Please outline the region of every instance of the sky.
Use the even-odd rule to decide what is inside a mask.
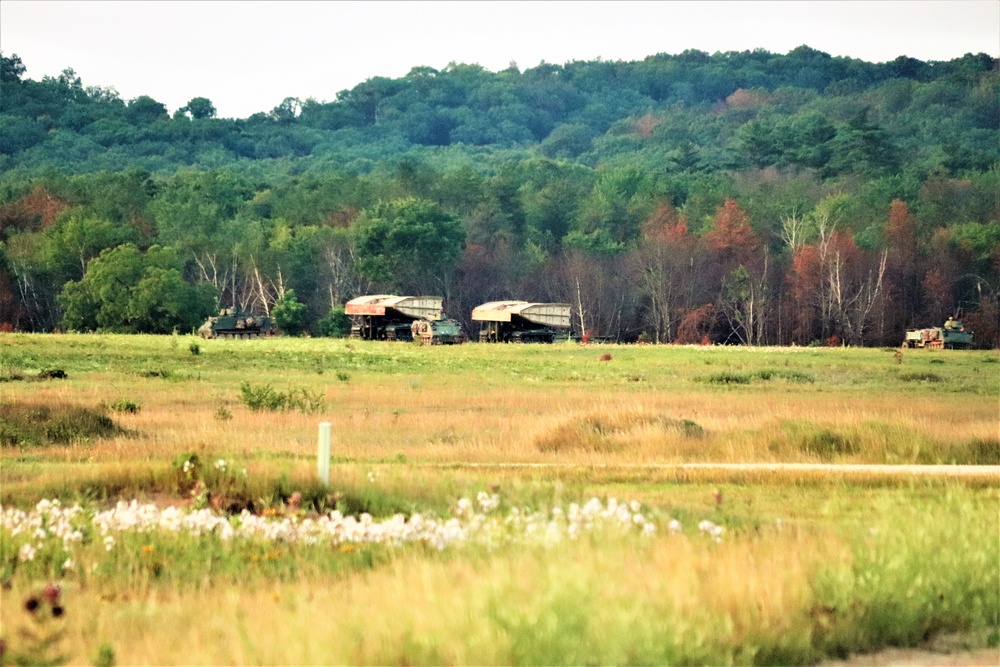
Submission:
[[[1000,58],[1000,2],[994,0],[727,1],[518,1],[412,2],[376,1],[124,1],[0,0],[0,49],[5,55],[18,54],[26,67],[26,78],[39,80],[73,67],[85,86],[114,87],[125,101],[145,94],[165,104],[171,112],[198,96],[211,99],[220,117],[241,118],[274,108],[287,97],[333,101],[338,93],[375,76],[402,77],[417,65],[442,70],[450,63],[478,64],[491,71],[506,69],[513,61],[523,70],[545,63],[560,64],[576,60],[639,60],[658,53],[676,54],[690,48],[710,52],[761,49],[783,54],[803,44],[830,54],[884,63],[901,55],[927,60],[948,60],[979,51]]]

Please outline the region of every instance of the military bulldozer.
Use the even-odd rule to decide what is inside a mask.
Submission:
[[[202,338],[209,339],[219,338],[224,339],[248,339],[274,335],[275,331],[269,318],[250,314],[236,309],[229,308],[221,310],[218,316],[209,317],[202,326],[198,329],[198,333]]]
[[[908,348],[955,349],[962,349],[970,347],[972,343],[973,332],[966,330],[962,322],[949,318],[947,322],[941,327],[907,330],[902,346]]]
[[[429,344],[453,344],[465,341],[458,323],[443,316],[443,298],[435,296],[423,296],[369,295],[350,300],[345,305],[345,313],[352,318],[351,338],[367,340],[414,341]]]
[[[559,338],[569,338],[571,305],[559,303],[534,303],[522,301],[497,301],[483,304],[473,310],[472,319],[481,322],[479,342],[542,343],[552,343]]]

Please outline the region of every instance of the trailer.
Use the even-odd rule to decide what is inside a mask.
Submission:
[[[568,338],[570,334],[570,325],[571,305],[562,303],[537,303],[522,301],[496,301],[483,304],[475,308],[472,313],[472,320],[481,322],[479,342],[553,343],[557,338]]]

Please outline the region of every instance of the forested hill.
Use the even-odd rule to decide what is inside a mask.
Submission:
[[[836,57],[802,46],[783,56],[762,51],[709,54],[697,51],[653,56],[639,62],[590,61],[490,72],[476,65],[453,64],[442,70],[418,66],[402,79],[376,77],[337,94],[334,102],[287,98],[273,109],[243,120],[217,119],[211,100],[197,96],[170,117],[166,106],[147,96],[122,101],[113,88],[87,87],[72,70],[38,81],[25,78],[26,68],[15,55],[4,59],[0,113],[0,170],[50,168],[76,173],[137,167],[153,171],[172,171],[181,166],[215,167],[243,160],[308,158],[298,169],[344,168],[364,173],[376,162],[410,152],[420,156],[443,155],[425,148],[453,147],[446,160],[479,162],[484,156],[507,157],[510,150],[575,160],[592,167],[619,159],[676,171],[712,171],[770,166],[818,169],[824,177],[853,172],[877,176],[902,169],[987,170],[1000,156],[995,133],[1000,122],[996,92],[997,60],[981,53],[946,62],[924,62],[903,56],[884,65]]]
[[[659,54],[638,62],[588,61],[491,72],[473,64],[415,68],[400,79],[376,77],[335,95],[333,102],[287,98],[272,110],[243,119],[217,119],[212,100],[198,96],[174,113],[148,95],[125,101],[112,89],[85,86],[73,70],[37,81],[17,55],[0,56],[0,327],[30,330],[61,328],[137,331],[184,329],[218,303],[299,318],[285,328],[329,331],[331,307],[369,289],[439,293],[449,300],[449,312],[469,325],[466,311],[484,300],[511,298],[573,302],[580,332],[626,340],[767,343],[842,341],[858,344],[899,344],[904,328],[958,314],[978,325],[978,341],[1000,342],[997,302],[1000,279],[1000,76],[997,59],[981,53],[941,63],[902,57],[882,65],[830,55],[802,46],[785,55],[753,52]],[[122,303],[107,303],[99,284],[112,274],[133,288]]]

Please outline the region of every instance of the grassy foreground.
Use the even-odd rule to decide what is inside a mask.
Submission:
[[[887,646],[915,646],[943,633],[958,633],[971,647],[997,646],[1000,612],[1000,472],[949,481],[897,476],[725,473],[659,467],[682,462],[775,462],[1000,464],[997,425],[1000,359],[996,352],[847,349],[469,345],[445,348],[326,340],[202,341],[185,336],[159,337],[0,335],[0,500],[6,513],[22,510],[33,529],[0,528],[0,630],[7,664],[69,661],[80,664],[610,664],[803,664]],[[316,483],[316,429],[321,420],[334,424],[331,487]],[[114,511],[116,501],[140,500]]]

